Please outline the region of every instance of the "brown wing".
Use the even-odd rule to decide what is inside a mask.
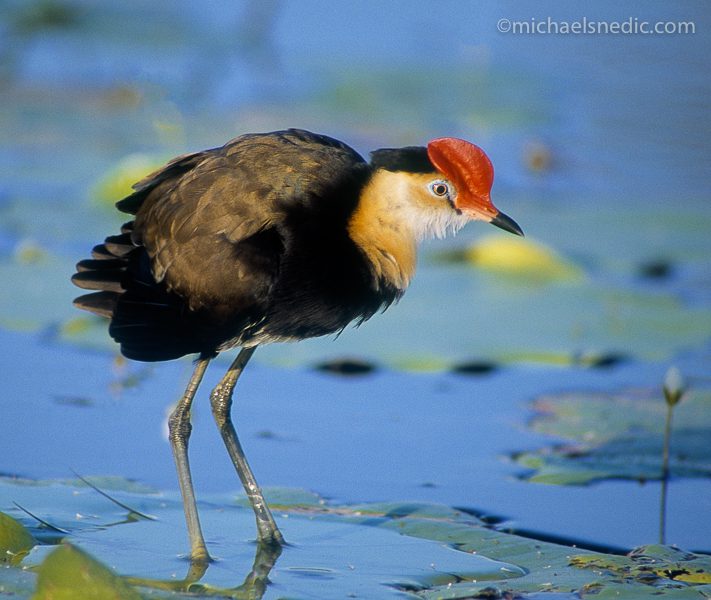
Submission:
[[[93,260],[80,262],[73,282],[82,287],[101,291],[77,299],[77,306],[112,318],[110,332],[121,344],[125,355],[143,360],[161,360],[193,352],[212,352],[229,341],[236,344],[247,340],[253,328],[266,316],[271,290],[279,275],[281,262],[291,241],[287,216],[297,207],[309,212],[309,204],[323,201],[332,178],[324,170],[346,173],[364,162],[358,154],[338,141],[297,130],[242,136],[217,149],[179,157],[137,184],[135,193],[118,203],[119,209],[136,215],[135,221],[126,225],[121,235],[111,237],[95,250]]]
[[[175,169],[186,161],[197,163],[178,179],[164,179],[161,171],[152,179],[159,184],[147,194],[137,213],[132,238],[133,242],[145,247],[151,259],[152,271],[157,281],[165,281],[168,288],[187,299],[191,309],[228,304],[236,309],[264,297],[273,282],[280,257],[284,251],[283,240],[289,237],[284,230],[288,214],[295,205],[318,201],[329,186],[334,170],[349,171],[362,160],[353,150],[330,138],[291,130],[286,132],[242,136],[211,152],[190,156],[166,169]]]

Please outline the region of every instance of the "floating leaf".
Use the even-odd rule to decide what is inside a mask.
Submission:
[[[85,600],[140,600],[141,596],[120,577],[82,550],[70,544],[64,544],[48,555],[38,569],[37,589],[31,600],[74,600],[78,598]]]
[[[466,261],[482,269],[514,276],[534,279],[540,281],[572,281],[581,280],[584,275],[582,269],[545,244],[530,239],[511,236],[489,235],[482,238],[468,248],[464,254]]]
[[[163,165],[166,161],[153,156],[136,153],[127,156],[120,160],[116,166],[103,176],[93,191],[93,196],[99,204],[109,206],[133,192],[132,186],[149,174]]]
[[[579,568],[603,570],[622,577],[626,580],[632,580],[650,584],[656,578],[698,584],[711,584],[711,556],[696,555],[673,547],[657,545],[639,547],[626,556],[598,555],[588,555],[572,556],[570,560],[571,565]]]
[[[20,563],[25,555],[29,552],[36,543],[33,537],[23,525],[5,513],[0,512],[0,565],[7,563],[12,565],[16,565]]]
[[[629,392],[610,396],[599,394],[568,394],[538,399],[534,405],[539,414],[530,425],[535,431],[568,439],[571,443],[559,444],[536,451],[518,454],[514,457],[518,463],[533,471],[526,479],[539,483],[579,485],[602,479],[615,478],[642,480],[659,479],[662,473],[662,450],[666,405],[663,399],[651,393]],[[711,391],[696,391],[677,409],[671,446],[670,469],[672,475],[691,477],[711,477]]]

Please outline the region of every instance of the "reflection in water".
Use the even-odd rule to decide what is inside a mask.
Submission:
[[[254,560],[251,570],[244,579],[243,583],[233,588],[219,588],[199,583],[207,571],[210,563],[205,561],[191,561],[185,578],[181,580],[162,580],[146,578],[126,577],[127,581],[133,585],[163,590],[185,592],[198,593],[204,596],[217,596],[242,600],[258,600],[263,597],[269,582],[269,575],[282,552],[282,548],[278,546],[271,546],[264,544],[257,544]]]

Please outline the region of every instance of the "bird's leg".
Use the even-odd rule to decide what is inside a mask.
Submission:
[[[210,398],[213,415],[222,436],[223,440],[255,514],[258,533],[258,543],[262,544],[280,546],[284,544],[284,539],[278,528],[252,472],[249,466],[232,422],[231,415],[232,395],[235,385],[256,347],[242,348],[225,375],[212,392]]]
[[[204,563],[210,561],[199,520],[188,457],[188,443],[192,428],[190,421],[191,407],[192,402],[210,359],[201,356],[196,362],[192,376],[183,395],[176,405],[168,420],[169,432],[169,438],[177,470],[191,547],[191,560],[195,563]]]

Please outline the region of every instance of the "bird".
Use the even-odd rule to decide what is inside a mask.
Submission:
[[[211,561],[200,523],[188,457],[191,405],[209,362],[221,352],[239,347],[239,352],[209,397],[213,416],[255,515],[258,545],[281,548],[285,542],[250,467],[231,419],[233,389],[257,347],[338,333],[353,322],[357,326],[400,299],[415,273],[418,242],[455,232],[471,221],[485,221],[513,234],[524,235],[516,222],[493,206],[490,196],[494,173],[491,161],[481,147],[462,139],[444,136],[422,145],[371,151],[369,162],[348,145],[331,137],[299,129],[243,134],[220,147],[178,156],[134,185],[132,193],[116,203],[117,209],[133,217],[78,263],[71,282],[89,292],[73,300],[76,307],[109,319],[108,331],[126,358],[142,361],[164,361],[197,354],[189,383],[168,418],[168,435],[178,475],[193,562],[203,563]]]

